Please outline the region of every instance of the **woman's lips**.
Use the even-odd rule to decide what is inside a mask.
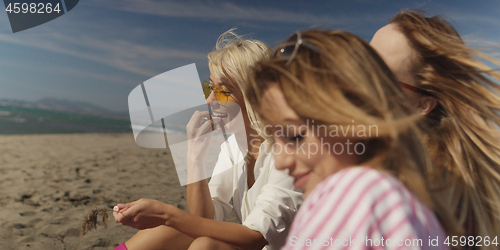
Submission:
[[[295,180],[294,185],[295,187],[301,190],[304,190],[304,187],[309,178],[310,174],[310,172],[307,172],[307,173],[296,176],[295,175]]]

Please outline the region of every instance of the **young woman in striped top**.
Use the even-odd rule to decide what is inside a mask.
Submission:
[[[374,50],[363,40],[347,32],[310,30],[302,33],[296,32],[279,47],[272,59],[258,63],[246,93],[247,99],[266,126],[262,132],[274,140],[276,168],[288,170],[289,175],[295,178],[295,186],[303,191],[305,200],[294,220],[284,249],[448,249],[444,242],[447,235],[458,235],[455,218],[441,204],[440,199],[428,191],[426,178],[422,174],[432,164],[422,145],[416,122],[420,117],[403,95],[391,72]]]

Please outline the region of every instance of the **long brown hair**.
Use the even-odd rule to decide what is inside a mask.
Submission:
[[[368,128],[376,126],[378,134],[358,137],[367,147],[358,165],[368,165],[380,170],[389,172],[395,176],[422,201],[435,212],[446,232],[450,234],[455,233],[456,220],[434,195],[428,191],[426,180],[423,175],[432,164],[420,140],[421,136],[415,121],[420,118],[402,93],[389,69],[375,51],[361,38],[343,31],[329,31],[309,30],[301,33],[302,39],[317,48],[321,53],[312,50],[303,45],[298,47],[297,56],[287,63],[289,58],[280,57],[279,53],[270,59],[257,64],[246,92],[247,100],[264,123],[270,123],[273,119],[261,104],[263,92],[275,83],[282,91],[288,104],[303,120],[314,120],[316,125],[323,125],[327,128],[352,125]]]
[[[413,63],[413,73],[419,87],[431,93],[438,101],[438,105],[427,117],[423,126],[428,135],[428,147],[436,167],[432,175],[437,182],[445,183],[448,187],[447,204],[453,209],[461,224],[465,226],[468,234],[478,236],[500,236],[500,135],[498,129],[500,118],[497,112],[500,108],[500,88],[494,80],[500,80],[499,72],[475,58],[480,58],[500,66],[500,61],[469,47],[464,43],[456,30],[449,23],[439,16],[425,17],[423,13],[418,11],[401,11],[392,20],[406,37],[418,55],[417,61]]]

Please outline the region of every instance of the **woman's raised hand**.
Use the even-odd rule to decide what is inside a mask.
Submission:
[[[210,145],[210,141],[212,137],[213,125],[214,124],[208,111],[195,111],[195,112],[186,126],[188,142],[188,161],[192,160],[196,162],[202,162],[206,156]]]

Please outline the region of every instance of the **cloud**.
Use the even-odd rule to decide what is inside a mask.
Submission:
[[[36,40],[28,39],[24,36],[14,36],[0,33],[0,41],[8,43],[30,47],[76,57],[105,65],[128,72],[144,76],[151,77],[163,71],[166,66],[174,67],[183,65],[187,63],[203,63],[206,57],[206,53],[179,49],[144,45],[129,41],[114,39],[99,38],[82,35],[80,36],[70,36],[55,32],[50,32],[44,36],[38,35]],[[167,65],[169,61],[171,65]]]
[[[6,20],[0,24],[0,30],[9,29],[5,32],[0,32],[0,42],[47,51],[70,56],[124,71],[149,78],[170,68],[177,67],[190,63],[205,64],[207,52],[196,47],[192,49],[181,49],[175,46],[164,46],[160,44],[153,45],[150,41],[141,41],[141,39],[156,37],[154,28],[140,25],[131,26],[123,25],[123,21],[97,16],[106,11],[88,12],[88,2],[81,2],[80,11],[72,11],[65,16],[36,28],[28,30],[15,34],[11,33],[6,13],[0,14],[0,20]],[[111,80],[113,76],[99,77],[94,72],[95,77],[107,81]]]
[[[218,21],[231,20],[248,20],[260,22],[268,22],[298,24],[329,24],[338,25],[356,21],[356,19],[345,16],[334,15],[317,15],[305,12],[293,12],[269,7],[259,8],[247,6],[242,6],[228,2],[221,2],[215,3],[179,1],[178,2],[170,1],[165,1],[145,0],[141,1],[127,0],[111,0],[107,1],[95,0],[88,3],[97,7],[104,7],[109,9],[118,10],[134,13],[144,14],[165,17],[174,17],[189,18],[206,19]]]
[[[473,46],[483,47],[496,46],[500,43],[500,36],[498,31],[500,30],[500,16],[488,14],[483,11],[466,12],[459,10],[449,10],[444,13],[437,13],[439,14],[443,14],[443,17],[455,27],[467,43]],[[498,9],[500,6],[488,6],[493,9]]]
[[[40,49],[83,59],[135,74],[150,77],[162,72],[166,69],[191,63],[206,64],[206,51],[194,49],[189,50],[159,45],[153,45],[149,42],[140,42],[140,38],[153,37],[154,27],[146,28],[140,25],[124,26],[119,21],[112,18],[101,18],[85,11],[73,11],[65,21],[53,22],[49,25],[44,25],[41,30],[27,31],[20,35],[0,33],[0,41],[13,44]],[[81,3],[79,8],[95,10],[96,8],[100,9],[99,13],[114,11],[130,13],[136,13],[169,18],[194,18],[200,21],[206,20],[219,21],[237,20],[256,25],[263,22],[279,24],[295,24],[348,26],[378,17],[376,16],[365,15],[363,20],[353,17],[342,15],[321,15],[304,12],[296,12],[267,7],[250,7],[227,2],[183,2],[146,0],[142,1],[128,0],[89,0]],[[77,32],[72,30],[75,26],[79,27]],[[108,29],[103,29],[103,21]]]

